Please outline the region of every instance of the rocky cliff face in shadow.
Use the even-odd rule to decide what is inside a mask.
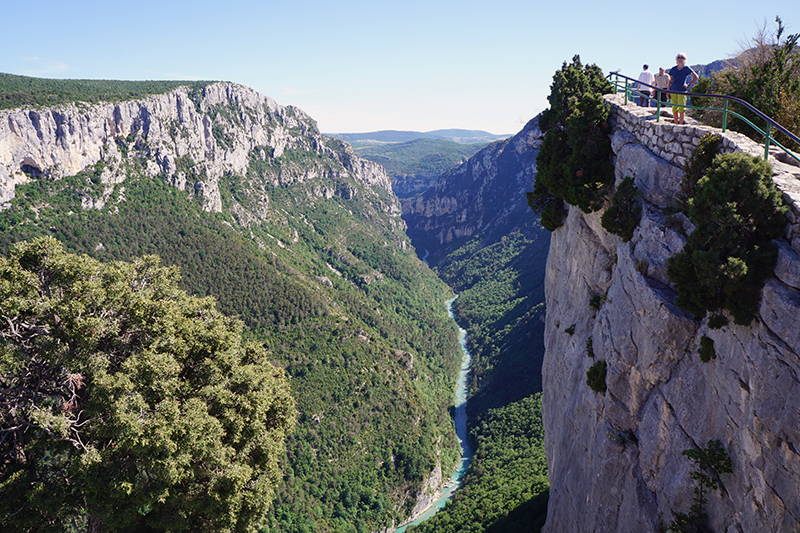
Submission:
[[[650,111],[623,106],[612,96],[616,181],[632,176],[644,199],[643,215],[632,240],[627,243],[602,229],[599,213],[585,214],[571,206],[565,224],[552,234],[546,274],[546,354],[543,369],[546,441],[552,483],[546,531],[553,533],[572,531],[656,532],[679,512],[687,512],[692,502],[691,462],[681,453],[718,438],[733,460],[733,473],[721,475],[721,489],[710,493],[707,508],[713,532],[800,531],[800,430],[797,423],[800,412],[800,329],[796,323],[800,307],[800,169],[774,161],[775,179],[791,209],[785,238],[778,241],[779,257],[774,276],[765,283],[758,318],[749,326],[730,325],[715,330],[679,309],[666,272],[667,260],[682,248],[692,227],[686,218],[666,210],[684,175],[680,165],[710,128],[699,126],[682,127],[645,120]],[[586,383],[587,369],[600,358],[607,362],[606,394],[597,394]],[[725,133],[724,150],[758,153],[761,148],[739,134]],[[697,354],[702,335],[713,339],[717,357],[706,364]],[[589,338],[594,358],[586,357]]]
[[[418,250],[426,250],[429,254],[428,260],[434,265],[449,253],[480,233],[486,242],[499,240],[502,236],[531,223],[533,218],[527,208],[525,192],[529,191],[535,174],[535,162],[542,136],[537,117],[527,123],[521,131],[509,139],[494,142],[463,163],[444,173],[431,188],[416,196],[402,200],[404,218],[409,228],[409,234]]]

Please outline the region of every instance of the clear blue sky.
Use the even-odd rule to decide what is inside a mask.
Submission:
[[[791,32],[800,31],[800,14],[795,0],[673,2],[507,1],[415,1],[332,1],[140,0],[135,2],[63,0],[5,1],[0,39],[0,71],[47,77],[145,79],[221,79],[247,84],[283,103],[298,105],[317,119],[323,132],[387,129],[476,128],[504,134],[517,131],[526,120],[545,107],[551,75],[561,62],[576,53],[606,69],[638,74],[644,60],[654,67],[671,62],[678,49],[687,53],[692,64],[728,57],[758,25],[780,13]],[[680,17],[656,7],[684,10]]]

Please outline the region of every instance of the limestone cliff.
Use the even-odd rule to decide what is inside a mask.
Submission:
[[[600,213],[586,214],[571,206],[565,224],[552,234],[546,274],[546,354],[543,369],[546,443],[552,485],[546,530],[550,533],[657,532],[660,520],[667,525],[677,511],[688,511],[692,498],[691,464],[682,452],[719,438],[733,460],[733,473],[722,475],[722,490],[711,493],[707,507],[713,531],[735,533],[800,531],[800,325],[800,169],[773,160],[775,179],[791,209],[785,238],[778,241],[779,257],[774,276],[765,283],[758,318],[749,326],[729,325],[715,331],[678,308],[666,271],[667,260],[684,246],[692,224],[683,216],[667,209],[680,186],[683,163],[710,128],[702,126],[677,126],[646,119],[649,110],[623,106],[617,96],[608,96],[613,126],[612,144],[617,181],[632,176],[644,199],[643,215],[632,240],[627,243],[601,228]],[[586,371],[597,358],[607,361],[607,392],[599,395],[586,385]],[[740,134],[725,133],[724,150],[761,153],[762,148]],[[703,364],[698,356],[698,344],[703,334],[714,340],[718,359]],[[595,360],[587,356],[587,339],[591,339]],[[590,305],[590,299],[605,296],[602,306]]]
[[[409,227],[409,233],[417,248],[427,250],[430,254],[429,260],[433,263],[477,234],[489,230],[491,234],[490,240],[497,240],[530,221],[524,194],[528,191],[535,172],[535,160],[542,136],[537,117],[527,123],[519,133],[508,139],[492,143],[464,162],[441,175],[433,186],[417,196],[402,200],[404,217]]]
[[[72,175],[100,161],[104,162],[103,183],[117,183],[125,179],[124,154],[138,156],[148,176],[162,176],[173,185],[198,196],[207,211],[221,211],[222,205],[219,181],[227,173],[244,175],[253,160],[268,163],[286,154],[315,154],[336,161],[337,165],[308,164],[282,167],[271,174],[272,184],[284,186],[318,177],[352,177],[369,186],[390,190],[389,178],[381,166],[358,157],[347,144],[320,134],[314,121],[299,108],[283,106],[247,87],[220,81],[195,90],[185,87],[135,100],[112,103],[85,104],[80,102],[43,108],[0,110],[0,209],[13,198],[15,185],[34,179],[55,179]],[[392,195],[383,193],[386,210],[399,215],[399,206]],[[319,194],[353,194],[332,186]]]

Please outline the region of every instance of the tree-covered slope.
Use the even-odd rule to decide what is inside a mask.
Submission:
[[[0,212],[0,247],[4,250],[17,241],[45,234],[53,235],[69,248],[107,261],[154,253],[182,269],[182,286],[194,294],[216,296],[223,311],[240,316],[290,378],[299,413],[297,430],[289,440],[283,478],[267,520],[267,531],[374,531],[406,517],[422,484],[438,462],[446,472],[454,463],[458,452],[448,411],[459,355],[455,330],[443,307],[450,290],[414,256],[385,175],[373,164],[357,158],[344,144],[320,135],[313,122],[298,110],[279,106],[232,84],[215,84],[193,95],[182,89],[159,98],[143,122],[139,113],[127,125],[123,110],[119,134],[109,139],[79,138],[74,144],[103,145],[99,162],[72,176],[58,175],[59,167],[39,161],[42,176],[10,174],[17,182],[9,208]],[[106,108],[99,104],[66,118],[75,124],[102,118]],[[17,148],[41,158],[37,139],[49,139],[45,127],[42,135],[22,136]],[[18,131],[26,124],[23,113],[6,112]]]
[[[544,524],[548,492],[548,482],[541,409],[541,393],[536,393],[523,399],[489,411],[472,422],[470,436],[477,445],[477,451],[464,484],[444,510],[422,524],[411,529],[415,533],[497,533],[520,532],[537,533]]]

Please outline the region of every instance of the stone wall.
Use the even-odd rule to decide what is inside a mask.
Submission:
[[[547,533],[656,533],[679,512],[688,512],[692,497],[691,462],[681,453],[718,438],[733,459],[733,474],[723,474],[721,490],[710,493],[707,508],[712,530],[719,533],[800,532],[800,325],[800,243],[797,224],[800,169],[773,161],[777,182],[794,212],[785,239],[778,239],[779,257],[775,275],[766,282],[757,319],[749,326],[730,325],[714,330],[678,308],[667,274],[667,261],[683,247],[692,228],[689,219],[670,208],[683,176],[682,165],[704,134],[720,131],[697,125],[678,126],[652,120],[652,110],[625,105],[612,95],[612,144],[617,181],[631,176],[643,195],[643,215],[630,243],[604,231],[600,223],[601,212],[586,214],[571,206],[565,224],[552,234],[546,274],[546,354],[543,367],[546,445],[552,485],[546,529]],[[595,393],[586,383],[586,371],[597,359],[607,361],[607,393]],[[724,133],[726,149],[757,153],[758,145],[737,133]],[[697,352],[703,335],[713,339],[718,358],[702,363]],[[596,296],[606,296],[602,306],[589,305]],[[588,356],[587,343],[591,338],[594,357]]]
[[[635,141],[662,160],[675,166],[679,175],[671,176],[667,184],[678,188],[681,170],[704,136],[710,134],[720,135],[723,139],[722,148],[724,152],[740,151],[759,157],[763,157],[764,145],[755,142],[744,134],[729,130],[725,132],[713,127],[695,123],[684,125],[673,125],[670,118],[663,117],[657,123],[653,117],[655,109],[636,106],[631,104],[624,105],[624,96],[617,94],[605,97],[611,108],[611,122],[616,132],[629,134]],[[774,180],[783,193],[787,204],[791,207],[790,222],[787,228],[787,239],[797,251],[800,251],[800,169],[800,163],[792,161],[777,147],[772,147],[770,160],[774,170]]]

